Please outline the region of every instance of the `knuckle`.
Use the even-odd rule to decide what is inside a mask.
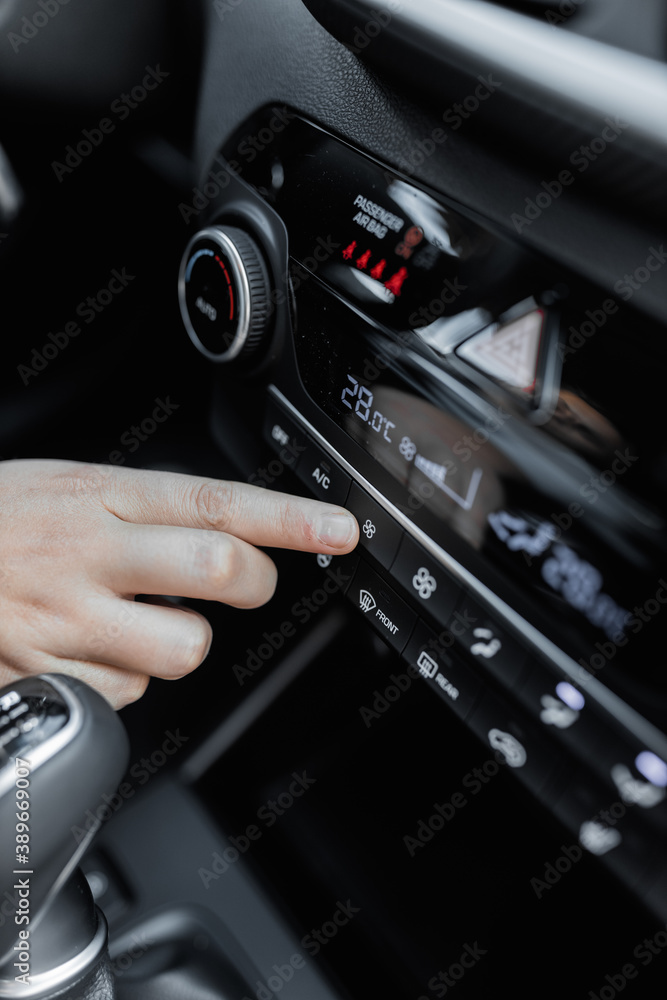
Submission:
[[[240,549],[233,539],[218,536],[208,545],[202,549],[198,555],[199,570],[208,584],[214,588],[216,592],[222,592],[239,577],[242,571],[242,558]]]
[[[69,464],[54,474],[54,480],[65,494],[78,496],[91,493],[98,493],[107,482],[113,473],[112,468],[90,463],[82,463],[78,464]]]
[[[277,512],[277,526],[282,538],[294,539],[296,544],[309,544],[313,541],[314,533],[310,518],[300,501],[291,499],[281,504]]]
[[[224,530],[232,518],[236,502],[233,484],[210,480],[193,487],[190,503],[198,522],[205,528],[219,530]]]

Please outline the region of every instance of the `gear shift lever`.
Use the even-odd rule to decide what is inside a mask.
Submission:
[[[80,681],[58,674],[24,679],[0,689],[0,983],[0,996],[40,1000],[61,997],[65,1000],[111,1000],[115,994],[107,956],[106,919],[96,907],[85,879],[77,865],[97,830],[86,818],[105,793],[113,793],[128,764],[129,746],[124,727],[105,699]],[[86,838],[74,837],[73,827],[80,829],[89,827]]]

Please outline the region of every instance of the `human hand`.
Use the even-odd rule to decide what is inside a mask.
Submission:
[[[212,638],[211,626],[200,613],[153,598],[136,603],[135,595],[164,595],[216,600],[238,608],[256,608],[272,598],[278,575],[272,559],[254,546],[269,546],[337,555],[351,551],[359,539],[355,518],[340,507],[247,485],[172,473],[48,460],[15,460],[0,463],[0,687],[20,676],[55,671],[79,677],[100,691],[118,709],[142,696],[151,676],[174,679],[189,673],[206,658]]]

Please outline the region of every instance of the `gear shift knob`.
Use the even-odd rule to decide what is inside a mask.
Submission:
[[[80,681],[57,674],[23,679],[0,690],[0,900],[0,996],[47,997],[69,987],[74,975],[79,982],[106,949],[106,928],[103,917],[95,908],[85,880],[75,868],[98,828],[88,819],[105,794],[113,793],[127,766],[129,753],[128,737],[119,718],[102,696]]]

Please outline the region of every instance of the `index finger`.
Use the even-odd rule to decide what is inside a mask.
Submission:
[[[358,542],[359,530],[355,518],[344,508],[308,498],[270,491],[263,488],[242,483],[208,479],[179,473],[118,468],[106,482],[103,494],[106,508],[120,519],[137,523],[191,527],[225,532],[255,545],[286,548],[303,551],[344,553],[352,550]]]

